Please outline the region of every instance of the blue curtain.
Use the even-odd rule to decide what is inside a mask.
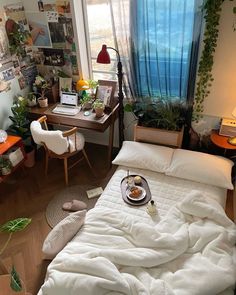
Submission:
[[[198,18],[201,13],[202,0],[131,0],[130,3],[130,46],[131,53],[130,53],[133,81],[133,95],[137,97],[158,97],[162,98],[169,97],[176,97],[182,99],[187,99],[189,84],[189,79],[192,66],[193,62],[196,66],[197,54],[194,54],[195,58],[193,60],[193,45],[196,38],[199,41],[202,17]]]

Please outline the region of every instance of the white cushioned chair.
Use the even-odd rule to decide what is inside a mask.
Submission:
[[[47,117],[42,115],[37,121],[33,121],[30,126],[31,133],[34,141],[37,144],[43,145],[45,149],[46,154],[45,161],[45,173],[47,176],[48,166],[48,162],[49,158],[58,158],[64,160],[64,169],[66,186],[68,183],[68,170],[73,167],[84,158],[81,158],[75,162],[70,166],[68,166],[68,158],[69,158],[82,151],[83,155],[93,173],[93,170],[86,153],[84,147],[85,142],[84,137],[81,133],[77,132],[78,128],[76,127],[66,131],[56,130],[48,130],[47,121]]]

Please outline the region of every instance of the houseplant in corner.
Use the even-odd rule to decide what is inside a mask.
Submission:
[[[0,278],[1,294],[6,294],[8,295],[15,294],[15,292],[20,292],[21,295],[26,294],[25,288],[22,281],[19,276],[14,266],[12,266],[11,273],[9,274],[6,267],[5,266],[2,259],[2,255],[5,250],[7,247],[11,239],[13,234],[16,232],[24,230],[29,224],[32,220],[28,218],[17,218],[17,219],[9,221],[4,224],[0,226],[0,232],[9,234],[8,238],[5,243],[0,249]]]
[[[134,134],[134,139],[137,141],[153,142],[165,145],[175,146],[180,147],[182,143],[184,127],[186,111],[186,104],[179,100],[173,98],[157,99],[144,98],[134,102],[125,106],[125,110],[133,113],[137,121],[137,125],[135,125]]]
[[[28,110],[27,107],[27,99],[21,96],[17,96],[19,97],[16,97],[11,108],[12,114],[13,115],[9,116],[9,117],[12,122],[12,123],[8,129],[11,134],[21,137],[24,143],[24,146],[26,154],[26,159],[24,163],[26,167],[33,167],[35,162],[35,150],[32,144],[32,142],[30,130],[30,122],[27,117]]]

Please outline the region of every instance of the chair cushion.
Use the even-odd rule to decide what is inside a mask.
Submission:
[[[34,143],[40,144],[45,143],[48,149],[57,154],[60,155],[64,153],[68,150],[68,146],[69,144],[67,140],[67,138],[62,136],[62,131],[58,130],[44,130],[41,125],[38,121],[33,121],[30,126],[31,133],[34,141],[36,142]]]
[[[83,149],[84,148],[85,140],[83,134],[82,134],[78,132],[76,134],[76,147],[75,144],[75,135],[73,135],[69,136],[69,146],[70,152],[74,152],[75,150],[79,151]]]

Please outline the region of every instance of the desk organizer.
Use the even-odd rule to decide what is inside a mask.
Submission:
[[[124,201],[125,202],[130,205],[135,206],[141,206],[147,203],[151,200],[151,194],[148,183],[144,177],[140,176],[141,178],[141,184],[137,184],[140,186],[144,188],[146,192],[146,194],[145,198],[139,201],[132,201],[128,198],[126,194],[127,186],[127,178],[130,177],[134,177],[138,175],[131,175],[124,177],[121,181],[121,189],[122,197]]]

